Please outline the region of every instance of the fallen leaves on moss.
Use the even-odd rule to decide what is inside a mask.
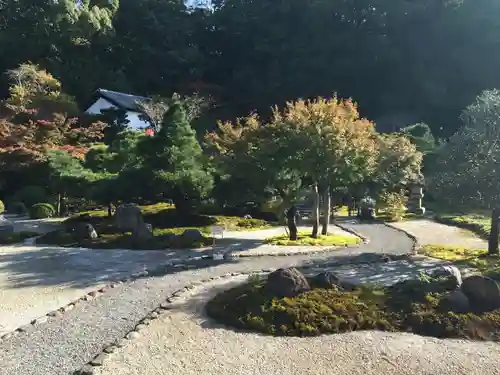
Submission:
[[[267,238],[265,242],[269,244],[285,246],[342,246],[359,244],[361,240],[357,237],[353,236],[341,235],[338,234],[320,235],[316,238],[311,237],[310,233],[306,232],[298,232],[298,240],[294,241],[290,240],[288,235],[283,235]]]

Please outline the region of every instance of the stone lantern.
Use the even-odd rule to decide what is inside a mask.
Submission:
[[[409,190],[408,211],[416,214],[423,215],[425,212],[425,207],[422,206],[422,198],[424,197],[423,190],[423,184],[419,183],[413,183],[409,185]]]

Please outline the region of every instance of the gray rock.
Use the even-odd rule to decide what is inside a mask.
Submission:
[[[153,238],[153,235],[152,228],[151,224],[141,222],[139,223],[138,223],[132,234],[133,239],[136,241],[142,241],[147,240]]]
[[[248,214],[246,214],[245,216],[244,214],[244,219],[252,219],[252,216]]]
[[[77,370],[72,374],[75,375],[94,375],[95,373],[93,367],[90,365],[86,365],[81,369]]]
[[[455,290],[443,297],[439,304],[439,309],[445,311],[451,311],[457,313],[465,313],[470,312],[470,305],[469,300],[463,292],[459,290]]]
[[[133,204],[123,204],[117,207],[115,215],[116,226],[119,230],[124,231],[135,231],[139,224],[143,222],[143,217],[142,213],[140,209],[137,205]]]
[[[98,238],[98,235],[94,227],[89,223],[80,223],[77,225],[76,232],[78,240],[94,240]]]
[[[90,364],[93,366],[102,366],[104,361],[106,357],[106,354],[104,353],[100,353],[102,354],[97,355],[94,359],[90,361]]]
[[[433,271],[430,276],[437,277],[448,277],[453,279],[455,284],[455,287],[459,288],[462,284],[462,276],[460,270],[456,267],[452,265],[445,265],[438,269]]]
[[[279,269],[269,274],[265,287],[266,291],[272,295],[279,297],[293,297],[301,293],[311,289],[307,280],[303,274],[295,268],[291,268]]]
[[[496,281],[487,277],[478,275],[474,275],[464,279],[460,290],[468,297],[471,306],[474,310],[481,311],[489,311],[500,308],[500,287]]]
[[[0,238],[6,238],[13,234],[14,232],[14,228],[13,223],[8,220],[5,219],[0,221]]]
[[[183,237],[192,241],[196,241],[200,240],[204,238],[204,235],[197,229],[187,229],[180,235]]]
[[[311,280],[311,284],[315,287],[329,289],[334,289],[338,288],[340,284],[340,280],[336,275],[331,272],[327,271],[328,272],[323,272],[317,275]]]

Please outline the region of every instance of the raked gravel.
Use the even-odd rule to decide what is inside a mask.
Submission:
[[[217,293],[244,281],[244,276],[229,281],[223,280],[202,286],[192,294],[175,303],[174,308],[141,330],[139,336],[107,357],[102,367],[95,368],[95,375],[193,375],[197,374],[242,375],[254,374],[263,375],[355,375],[416,374],[441,375],[480,375],[499,374],[500,345],[493,343],[473,342],[427,338],[411,334],[370,331],[306,338],[273,337],[245,332],[238,332],[213,323],[203,312],[206,301]]]
[[[67,375],[80,368],[105,348],[134,328],[138,321],[155,308],[174,292],[188,284],[214,276],[235,272],[253,271],[271,267],[276,268],[296,265],[308,262],[327,262],[365,252],[384,252],[396,254],[408,253],[413,244],[406,235],[380,224],[365,225],[348,222],[344,224],[370,238],[370,243],[361,245],[358,249],[340,249],[330,253],[283,257],[242,258],[231,261],[204,261],[192,262],[190,270],[168,269],[164,275],[145,277],[107,291],[97,299],[79,304],[72,310],[58,317],[49,318],[48,322],[34,327],[32,331],[27,333],[20,333],[0,342],[0,375]]]

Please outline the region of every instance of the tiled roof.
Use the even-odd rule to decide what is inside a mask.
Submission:
[[[147,100],[148,98],[141,96],[134,95],[113,91],[102,89],[98,89],[97,92],[99,95],[120,108],[132,111],[140,112],[139,108],[138,108],[136,103],[139,101]]]

